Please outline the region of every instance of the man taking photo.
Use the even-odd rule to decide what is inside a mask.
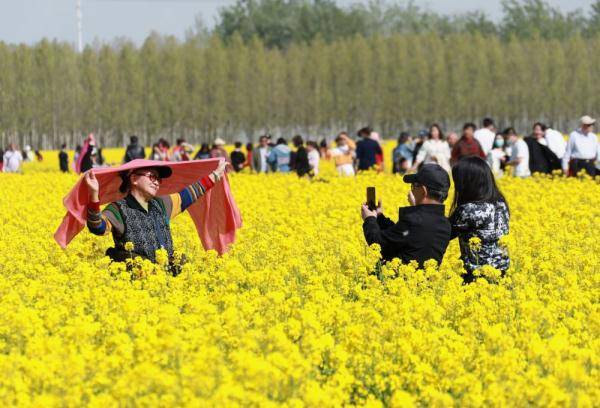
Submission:
[[[404,176],[403,181],[412,185],[408,197],[410,206],[399,208],[399,218],[397,223],[384,216],[380,200],[376,210],[370,210],[367,204],[363,204],[361,214],[364,222],[363,229],[366,241],[370,245],[376,243],[380,245],[382,257],[386,262],[398,257],[404,264],[416,259],[421,268],[428,259],[434,259],[440,264],[449,242],[451,234],[451,226],[445,215],[445,208],[443,203],[447,197],[450,184],[448,173],[438,164],[424,164],[417,173]]]

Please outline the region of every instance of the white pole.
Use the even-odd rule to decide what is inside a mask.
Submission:
[[[76,9],[77,18],[78,40],[78,49],[79,53],[83,52],[83,34],[82,21],[82,17],[81,0],[77,0]]]

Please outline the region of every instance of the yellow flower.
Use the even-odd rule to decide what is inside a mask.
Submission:
[[[134,244],[131,242],[127,242],[124,244],[124,248],[126,251],[130,251],[130,252],[134,250]]]

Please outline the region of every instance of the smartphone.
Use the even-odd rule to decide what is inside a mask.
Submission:
[[[375,187],[367,187],[367,204],[368,208],[372,211],[375,211],[377,207],[376,202],[376,191]]]

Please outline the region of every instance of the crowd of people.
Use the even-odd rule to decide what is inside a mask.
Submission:
[[[592,176],[600,173],[600,156],[598,139],[593,130],[596,120],[586,115],[580,119],[580,126],[572,132],[566,140],[560,132],[541,122],[534,123],[529,134],[522,138],[512,126],[499,131],[492,118],[483,118],[480,129],[473,123],[465,123],[460,136],[455,132],[445,133],[441,126],[435,123],[413,135],[408,132],[401,132],[391,156],[391,169],[393,173],[415,172],[422,164],[437,163],[450,174],[451,167],[463,157],[475,155],[487,161],[496,177],[502,176],[509,168],[515,177],[528,177],[535,173],[550,173],[561,171],[570,176],[575,176],[583,170]],[[226,142],[219,137],[211,144],[203,143],[196,152],[194,146],[181,137],[173,147],[164,137],[155,142],[148,153],[136,136],[131,136],[123,160],[123,164],[139,158],[161,161],[186,161],[221,157],[226,159],[237,173],[245,169],[255,173],[296,173],[300,176],[318,177],[322,160],[332,160],[340,176],[352,176],[361,171],[374,169],[380,172],[384,171],[385,165],[381,139],[378,133],[365,126],[356,133],[356,141],[346,132],[340,132],[331,145],[324,139],[319,142],[312,140],[305,141],[301,135],[293,136],[290,143],[283,137],[275,139],[269,134],[260,136],[258,144],[234,142],[234,150],[230,154],[225,148]],[[76,146],[73,163],[70,167],[67,146],[63,144],[59,153],[60,171],[83,173],[89,169],[107,166],[100,147],[93,135],[89,135],[82,145]],[[39,151],[33,152],[28,145],[21,151],[12,143],[3,153],[0,149],[0,170],[6,172],[20,172],[22,162],[44,159]]]
[[[403,173],[416,170],[421,164],[435,162],[447,171],[463,157],[477,156],[487,161],[495,176],[501,176],[510,168],[514,177],[528,177],[535,173],[549,174],[561,170],[569,176],[574,176],[584,169],[591,177],[600,174],[600,148],[597,137],[593,130],[596,120],[586,115],[580,119],[580,126],[570,134],[567,142],[560,132],[540,122],[534,123],[528,136],[522,137],[511,126],[499,132],[491,118],[485,118],[482,122],[482,126],[478,129],[474,123],[465,123],[460,139],[454,132],[445,137],[440,126],[434,123],[428,130],[421,130],[414,139],[406,132],[401,134],[392,156],[394,173]]]

